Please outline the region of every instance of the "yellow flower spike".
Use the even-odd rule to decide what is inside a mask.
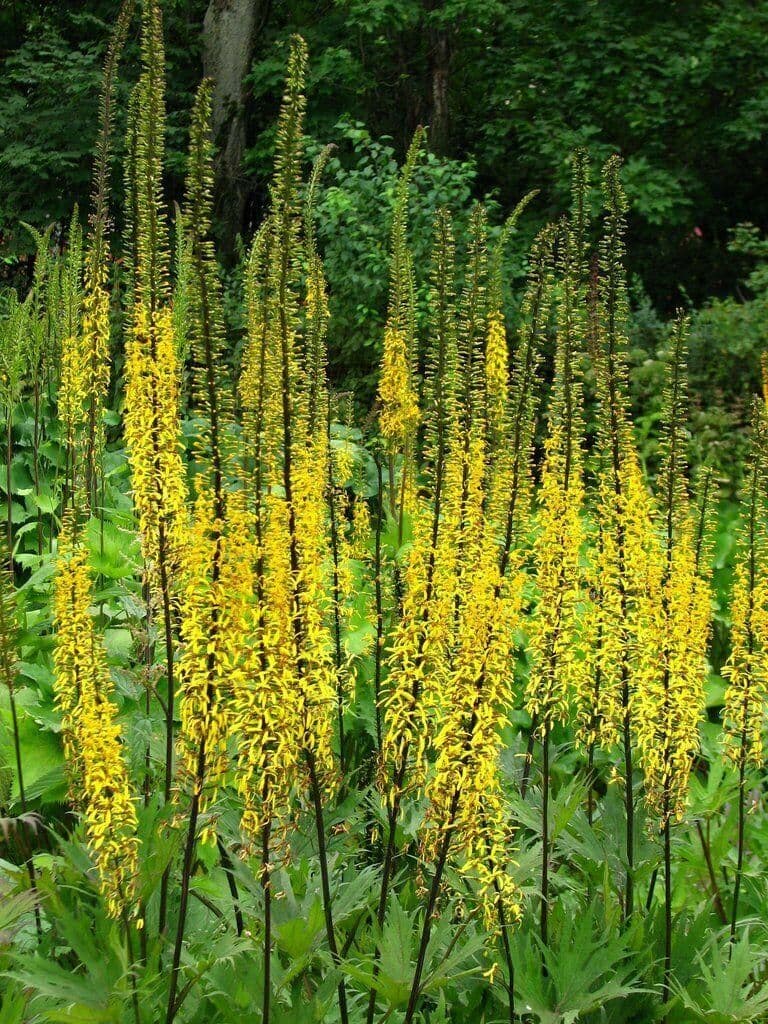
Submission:
[[[378,394],[381,405],[380,420],[381,433],[389,442],[398,445],[405,445],[419,422],[419,411],[417,399],[411,383],[406,337],[402,330],[390,327],[385,330],[383,354]]]
[[[83,371],[86,375],[84,400],[86,404],[90,436],[89,443],[87,472],[92,477],[96,473],[104,444],[103,406],[108,392],[110,379],[110,324],[109,319],[110,297],[103,280],[103,268],[91,266],[91,258],[86,261],[86,281],[83,300],[81,355],[83,362]],[[95,482],[92,478],[88,481],[92,487]]]
[[[71,523],[67,523],[62,534],[55,587],[54,610],[56,629],[56,647],[54,656],[56,702],[62,713],[62,732],[71,790],[82,806],[88,847],[97,867],[100,887],[109,915],[116,918],[131,908],[138,863],[137,815],[122,749],[120,729],[115,719],[116,710],[111,701],[112,686],[104,650],[98,641],[89,609],[91,601],[91,584],[85,549],[71,541]]]
[[[127,345],[125,435],[132,475],[133,497],[137,514],[143,555],[155,586],[161,557],[165,559],[169,574],[181,563],[186,537],[186,476],[180,449],[179,400],[180,370],[175,349],[171,312],[165,310],[152,317],[142,304],[135,308],[131,337]]]
[[[537,734],[542,737],[556,722],[565,722],[568,716],[572,693],[581,691],[589,678],[588,666],[580,651],[580,605],[583,581],[580,566],[580,556],[585,537],[582,519],[584,494],[580,476],[580,467],[575,467],[568,486],[564,484],[565,456],[561,427],[556,427],[547,440],[539,500],[538,522],[539,530],[534,545],[538,601],[530,632],[531,669],[525,692],[526,708],[537,724]]]
[[[591,718],[599,725],[599,743],[606,750],[620,742],[624,723],[623,688],[627,671],[631,701],[637,686],[638,667],[635,661],[640,614],[645,604],[656,541],[653,531],[651,498],[645,485],[636,455],[629,452],[620,469],[620,494],[616,493],[611,472],[603,474],[599,483],[595,516],[601,524],[600,543],[594,554],[593,580],[597,581],[596,598],[589,612],[590,639],[584,644],[590,652],[591,676],[599,667],[601,682],[600,692],[595,695],[589,683],[579,686],[577,694],[581,709],[578,714],[583,722]],[[594,646],[593,639],[599,634],[601,641],[599,646]],[[578,738],[585,740],[587,735],[581,731]]]
[[[425,782],[427,746],[432,729],[431,723],[438,703],[448,648],[452,640],[459,526],[454,503],[446,502],[443,520],[439,525],[437,543],[434,547],[432,510],[425,506],[415,516],[413,542],[403,577],[403,595],[399,619],[390,642],[389,674],[381,703],[385,727],[381,755],[381,783],[386,801],[392,807],[405,790],[418,790]],[[453,474],[454,483],[459,485],[461,473],[460,464]]]
[[[81,764],[81,754],[77,740],[77,721],[83,692],[93,685],[93,678],[90,648],[81,641],[93,630],[89,612],[91,585],[86,553],[83,548],[73,548],[66,529],[59,537],[59,558],[55,580],[54,599],[54,621],[56,626],[55,671],[55,694],[56,704],[62,716],[62,742],[70,776],[77,778]],[[72,787],[72,796],[77,797],[77,787]]]
[[[211,807],[228,766],[227,742],[237,723],[236,703],[248,671],[250,648],[257,632],[254,602],[255,575],[258,550],[254,537],[253,515],[247,510],[243,491],[228,496],[226,529],[214,518],[214,497],[203,489],[197,500],[186,554],[180,599],[181,627],[184,644],[179,664],[179,709],[181,724],[178,747],[180,772],[199,795],[201,812]],[[204,831],[203,839],[213,838],[216,827],[212,825]],[[204,769],[200,774],[200,749],[205,751]]]
[[[676,541],[666,574],[661,551],[649,568],[650,583],[639,618],[638,639],[639,670],[633,701],[633,714],[640,758],[644,773],[646,803],[663,826],[666,814],[680,821],[685,811],[690,773],[694,757],[699,747],[699,725],[704,713],[703,684],[710,615],[710,600],[707,586],[698,574],[692,530],[689,523]]]
[[[503,433],[507,406],[509,383],[509,357],[504,317],[501,311],[495,310],[489,315],[485,354],[485,386],[489,429],[499,434]]]
[[[748,765],[759,766],[763,764],[763,735],[766,704],[768,700],[768,581],[761,579],[750,585],[748,567],[741,562],[737,567],[732,599],[731,655],[723,671],[728,683],[725,695],[723,723],[726,740],[725,749],[731,761],[738,765],[742,758]]]
[[[295,742],[298,726],[296,665],[294,655],[290,566],[286,544],[287,518],[283,499],[270,494],[266,500],[263,547],[259,553],[264,560],[263,603],[251,606],[252,638],[235,681],[233,710],[234,728],[238,736],[238,756],[236,768],[236,785],[243,801],[242,829],[249,842],[257,838],[264,826],[273,823],[282,828],[288,820],[291,796],[298,774],[300,753]]]
[[[517,920],[521,914],[520,894],[507,872],[509,835],[508,814],[500,779],[499,761],[503,747],[501,732],[511,701],[509,683],[515,631],[521,618],[522,578],[518,573],[502,581],[498,574],[496,545],[491,542],[479,546],[463,577],[461,603],[456,630],[455,651],[441,687],[441,724],[434,741],[436,756],[434,770],[424,788],[430,806],[423,844],[426,858],[434,858],[449,828],[452,835],[452,856],[462,872],[477,880],[486,927],[494,934],[498,931],[500,904],[509,924]]]
[[[731,603],[731,653],[723,673],[728,682],[725,694],[723,715],[724,749],[728,759],[741,770],[763,765],[765,710],[768,699],[768,581],[765,570],[768,547],[768,532],[759,506],[761,490],[764,486],[765,471],[762,462],[765,429],[761,414],[756,414],[754,447],[751,462],[741,549],[736,566]]]
[[[294,466],[293,479],[293,496],[296,536],[298,542],[299,576],[295,590],[298,601],[297,613],[301,625],[298,663],[303,666],[301,693],[301,745],[313,753],[321,775],[329,784],[335,770],[332,747],[333,713],[336,697],[330,639],[325,620],[325,601],[326,583],[324,562],[326,555],[326,533],[324,491],[327,474],[327,445],[323,436],[300,450]]]
[[[70,489],[74,492],[84,447],[84,432],[87,421],[86,402],[88,391],[88,373],[83,338],[76,333],[64,337],[62,341],[59,384],[57,400],[59,417],[63,425],[69,463],[68,472]]]

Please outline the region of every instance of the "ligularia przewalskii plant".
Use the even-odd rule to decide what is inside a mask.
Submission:
[[[430,267],[415,267],[410,247],[410,211],[429,134],[417,130],[392,192],[389,299],[373,416],[333,392],[326,367],[334,311],[314,224],[329,151],[306,173],[304,41],[291,40],[268,209],[243,262],[244,338],[235,355],[213,240],[212,82],[202,81],[191,114],[186,194],[171,234],[164,191],[165,83],[162,19],[158,0],[141,3],[141,68],[127,111],[124,230],[113,239],[108,189],[118,62],[134,16],[125,0],[106,59],[91,219],[82,239],[75,215],[66,256],[55,256],[41,233],[33,290],[2,319],[0,393],[8,419],[6,493],[12,493],[16,410],[30,408],[36,492],[45,436],[62,443],[55,503],[34,522],[37,556],[56,565],[52,591],[34,588],[9,505],[0,613],[0,672],[12,718],[15,784],[23,817],[39,797],[24,752],[30,733],[56,725],[65,762],[69,809],[56,855],[19,847],[14,884],[25,893],[19,946],[0,962],[20,1020],[161,1021],[541,1021],[682,1019],[676,992],[691,980],[674,956],[700,926],[676,911],[674,881],[689,885],[690,862],[675,850],[699,834],[708,868],[700,921],[724,906],[704,829],[690,830],[690,790],[713,770],[712,750],[701,750],[711,610],[707,502],[692,486],[687,458],[686,319],[681,313],[670,334],[658,467],[650,474],[640,460],[630,408],[624,236],[627,207],[617,156],[602,169],[602,221],[587,216],[595,201],[586,154],[575,154],[570,214],[535,235],[515,316],[507,310],[506,254],[531,193],[498,228],[481,202],[464,219],[442,206],[435,214]],[[721,748],[738,776],[729,950],[735,950],[750,849],[746,815],[751,779],[760,768],[768,670],[765,508],[765,410],[757,402],[734,592]],[[55,707],[46,717],[20,682],[31,630],[50,627]],[[129,566],[108,586],[105,552],[114,515]],[[583,960],[568,944],[575,918],[599,951]],[[111,253],[120,247],[127,279],[114,286]],[[119,393],[120,423],[105,414],[111,387]],[[749,1001],[761,985],[757,971],[739,982]],[[47,394],[55,398],[55,428],[41,419]],[[727,974],[716,935],[713,958]]]

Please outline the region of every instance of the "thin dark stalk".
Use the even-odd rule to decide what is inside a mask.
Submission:
[[[453,837],[455,817],[461,793],[460,788],[455,789],[449,812],[448,820],[438,854],[434,876],[427,903],[415,969],[403,1024],[412,1024],[421,989],[421,980],[424,968],[429,941],[431,936],[432,922],[446,864],[450,845]]]
[[[242,936],[244,929],[244,922],[239,899],[239,895],[234,874],[234,865],[227,849],[221,837],[217,835],[217,846],[227,881],[228,886],[233,903],[233,908],[237,933],[238,937]]]
[[[147,569],[145,564],[144,578],[142,588],[146,611],[146,626],[147,638],[145,651],[147,680],[145,690],[145,705],[144,709],[147,720],[150,720],[151,708],[151,688],[150,683],[154,658],[153,643],[151,638],[152,616],[152,606]],[[148,807],[151,796],[151,750],[149,741],[147,741],[144,758],[144,775],[142,787],[144,806]]]
[[[588,753],[587,776],[587,810],[588,822],[591,828],[594,822],[595,804],[594,788],[596,780],[594,763],[597,743],[594,738],[589,742]],[[599,705],[602,683],[602,670],[598,656],[595,670],[591,719],[592,737],[598,734],[601,721],[601,716],[595,712]],[[595,646],[597,654],[603,650],[603,622],[599,619]],[[602,551],[603,537],[603,530],[599,528],[599,546]]]
[[[443,965],[448,961],[455,948],[479,911],[477,907],[467,915],[459,926],[454,931],[438,962],[433,967],[429,974],[424,977],[419,987],[419,995],[420,995]]]
[[[334,478],[331,439],[331,411],[329,398],[328,404],[327,427],[328,473],[328,502],[332,561],[333,617],[334,652],[337,698],[337,712],[340,768],[343,776],[345,768],[344,690],[342,674],[342,653],[340,607],[341,598],[339,566],[339,545],[337,513],[336,486]]]
[[[177,996],[181,955],[186,917],[188,907],[189,891],[195,851],[197,826],[200,809],[202,786],[196,783],[205,776],[206,752],[205,738],[203,738],[198,754],[196,777],[189,814],[189,818],[182,869],[178,918],[172,963],[166,1018],[166,1024],[173,1024],[178,1008]]]
[[[396,828],[400,807],[399,790],[395,789],[393,804],[387,811],[388,821],[387,837],[376,919],[380,931],[383,926],[385,918],[389,892],[389,886],[393,870],[395,851]],[[372,1024],[375,1009],[376,993],[376,987],[372,984],[370,991],[366,1018],[367,1024]],[[380,957],[381,953],[380,942],[375,945],[373,969],[373,983],[377,979],[380,967]]]
[[[547,974],[545,955],[548,938],[549,865],[549,807],[550,785],[550,748],[549,725],[546,724],[542,740],[542,844],[540,930],[542,947],[542,973],[545,978]]]
[[[264,933],[263,956],[263,985],[262,1024],[269,1024],[271,1008],[271,957],[272,935],[272,897],[270,873],[270,849],[271,827],[270,822],[266,822],[262,829],[262,851],[261,882],[264,898]]]
[[[701,821],[697,818],[696,823],[697,830],[706,864],[712,893],[713,904],[716,912],[723,926],[728,923],[728,919],[724,907],[713,864],[710,845],[709,841],[702,828]]]
[[[625,790],[626,846],[627,869],[624,911],[625,923],[629,921],[633,913],[634,897],[634,803],[633,770],[631,740],[631,729],[629,707],[629,690],[627,674],[625,665],[622,692],[622,701],[624,708],[623,731]]]
[[[664,850],[665,894],[665,946],[664,973],[662,991],[662,1004],[666,1006],[670,998],[672,943],[672,889],[671,866],[671,825],[668,804],[668,798],[665,794],[664,808],[665,820],[663,832]],[[666,1014],[663,1019],[665,1024],[667,1019]]]
[[[174,711],[175,684],[174,673],[174,651],[172,615],[170,589],[166,559],[161,556],[159,563],[160,585],[163,609],[163,621],[166,661],[167,695],[165,705],[165,728],[166,734],[165,755],[164,800],[166,805],[170,803],[173,779]],[[170,862],[166,868],[161,879],[158,924],[160,935],[165,933],[167,915],[167,899],[170,871]],[[165,525],[162,518],[159,524],[159,549],[164,554],[166,548]]]
[[[398,513],[398,548],[402,546],[404,531],[404,519],[406,499],[407,480],[409,469],[409,442],[406,443],[403,454],[401,470],[400,493],[400,497]]]
[[[125,932],[126,948],[129,964],[129,973],[131,988],[131,1000],[134,1016],[135,1024],[141,1024],[140,1006],[138,996],[135,972],[135,958],[133,944],[127,911],[124,907],[122,915]]]
[[[503,951],[507,969],[507,980],[505,984],[508,994],[509,1022],[513,1024],[516,1019],[514,996],[514,985],[515,973],[508,932],[509,926],[506,918],[506,914],[501,896],[501,890],[498,880],[495,876],[493,884],[497,899],[497,910]],[[493,865],[488,841],[486,838],[486,852]]]
[[[320,867],[323,904],[327,939],[333,962],[337,969],[341,971],[341,960],[338,950],[333,919],[324,819],[321,793],[314,753],[305,749],[304,754],[308,769],[315,819]],[[348,1024],[348,1015],[345,980],[342,974],[338,986],[338,995],[341,1024]]]
[[[395,479],[395,463],[394,456],[391,452],[388,457],[388,483],[390,511],[391,516],[394,520],[397,514],[397,501],[396,497],[397,493]]]
[[[505,911],[502,903],[499,898],[498,908],[499,923],[503,950],[507,968],[507,982],[509,1018],[510,1024],[514,1024],[517,1018],[515,1010],[514,988],[515,980],[514,963],[512,957]],[[498,881],[494,881],[494,885],[497,895],[500,895]]]
[[[745,828],[746,783],[745,778],[746,756],[745,757],[746,727],[743,732],[742,745],[742,751],[739,768],[737,852],[737,863],[734,881],[730,930],[730,946],[729,957],[735,943],[738,918],[738,909],[743,872]]]
[[[538,724],[538,715],[534,714],[532,717],[531,727],[528,736],[521,783],[520,792],[521,799],[525,799],[530,782],[533,760],[533,755],[535,740],[535,734]]]
[[[656,886],[658,879],[659,870],[658,866],[653,869],[649,885],[645,906],[646,912],[650,911],[653,901]]]
[[[383,478],[381,461],[377,453],[375,460],[377,476],[379,508],[376,518],[375,534],[374,577],[376,613],[376,644],[374,654],[374,688],[377,752],[381,752],[382,742],[382,727],[380,701],[381,695],[382,665],[384,638],[384,625],[382,583],[382,554],[381,545],[384,510]]]

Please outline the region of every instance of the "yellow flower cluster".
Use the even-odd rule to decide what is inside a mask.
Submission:
[[[162,551],[170,572],[180,564],[185,543],[187,486],[185,471],[180,449],[179,398],[180,373],[174,341],[171,311],[163,310],[151,316],[142,304],[135,308],[131,339],[127,344],[125,434],[132,474],[133,496],[138,519],[143,555],[155,580]]]
[[[497,435],[501,432],[507,410],[509,371],[509,357],[505,325],[503,313],[497,310],[489,314],[486,341],[484,369],[485,375],[486,411],[490,435]]]
[[[325,565],[327,551],[324,491],[327,478],[327,445],[323,436],[300,448],[293,469],[293,506],[298,554],[298,578],[294,583],[294,592],[299,598],[294,610],[298,617],[297,636],[299,640],[296,661],[301,670],[298,680],[299,698],[299,740],[301,748],[312,752],[322,778],[329,781],[334,771],[332,744],[334,703],[336,698],[329,635],[326,626],[326,601],[327,583]]]
[[[88,371],[82,337],[76,334],[69,334],[62,339],[58,393],[58,413],[63,426],[68,451],[70,479],[73,479],[77,468],[75,464],[82,442],[82,432],[86,422],[86,402],[89,390]]]
[[[732,599],[731,654],[723,672],[728,682],[725,695],[723,725],[727,755],[736,764],[761,766],[763,762],[763,733],[765,721],[765,708],[768,701],[768,581],[763,573],[758,574],[750,570],[750,555],[737,564]]]
[[[428,745],[432,736],[455,636],[457,602],[463,565],[472,564],[473,554],[479,553],[482,524],[482,487],[484,464],[480,438],[468,449],[456,444],[448,455],[445,466],[441,515],[437,522],[431,503],[421,503],[414,518],[413,541],[403,576],[403,592],[399,618],[393,630],[388,661],[389,673],[381,704],[386,727],[381,750],[382,784],[390,806],[401,797],[404,789],[419,790],[426,779]]]
[[[380,417],[380,427],[382,435],[392,444],[406,445],[418,423],[419,417],[418,399],[412,387],[407,348],[406,335],[402,330],[388,326],[385,331],[382,363],[378,394],[381,406]]]
[[[652,505],[636,455],[631,451],[620,461],[618,488],[611,471],[603,471],[598,487],[598,498],[595,515],[600,524],[600,542],[594,554],[593,578],[597,585],[588,615],[584,649],[592,652],[587,672],[581,678],[576,695],[579,707],[579,722],[592,721],[591,729],[599,728],[599,737],[591,736],[581,728],[577,738],[587,745],[595,738],[605,750],[619,743],[628,709],[623,706],[625,685],[631,700],[636,687],[638,629],[643,600],[648,591],[651,560],[656,540],[653,532]],[[600,691],[596,694],[591,681],[599,669],[601,682]]]
[[[110,298],[102,280],[103,272],[99,272],[86,265],[86,285],[83,299],[82,320],[82,345],[86,376],[86,398],[92,411],[94,431],[94,458],[103,449],[104,427],[102,414],[103,404],[108,393],[110,378],[110,329],[109,316]]]
[[[92,622],[89,612],[91,600],[91,582],[84,548],[73,549],[65,533],[59,538],[59,561],[55,578],[54,601],[54,621],[56,626],[55,671],[55,687],[56,705],[62,716],[62,736],[65,758],[71,774],[76,777],[81,766],[79,744],[77,738],[77,720],[83,688],[93,684],[92,645],[81,641],[93,633]]]
[[[261,603],[254,610],[252,638],[241,673],[235,677],[234,721],[238,738],[237,787],[243,801],[242,830],[249,837],[255,837],[266,824],[285,821],[292,791],[297,779],[301,754],[296,738],[297,690],[291,570],[288,543],[288,509],[282,497],[267,495],[262,560],[264,575],[260,583]]]
[[[382,712],[387,725],[381,749],[381,783],[385,798],[391,804],[399,798],[405,785],[411,790],[423,786],[427,765],[426,756],[431,722],[443,677],[447,643],[452,634],[454,581],[452,569],[455,556],[450,556],[451,548],[446,544],[445,549],[451,560],[440,558],[433,546],[431,509],[422,506],[415,518],[413,542],[403,577],[403,594],[399,619],[392,635],[388,662],[389,674],[382,702]],[[443,522],[443,529],[448,529],[448,522]]]
[[[320,263],[318,263],[307,281],[306,300],[306,318],[316,332],[323,333],[330,317],[328,301],[327,288]]]
[[[324,558],[327,445],[324,436],[296,451],[292,475],[293,509],[280,494],[268,493],[265,499],[262,552],[263,578],[255,584],[262,601],[251,611],[250,644],[239,674],[235,674],[234,729],[238,737],[237,787],[244,802],[242,829],[247,836],[254,837],[269,822],[279,828],[287,820],[294,791],[306,783],[307,757],[311,759],[321,784],[329,787],[334,778],[333,727],[336,697],[334,669],[326,620],[327,579]],[[294,517],[296,572],[291,561],[291,511]]]
[[[444,673],[440,696],[440,725],[434,740],[436,760],[425,790],[430,806],[424,842],[425,856],[433,858],[447,829],[453,833],[453,855],[463,872],[477,879],[486,925],[493,934],[498,928],[498,909],[500,901],[510,922],[520,915],[520,895],[508,872],[509,819],[500,778],[499,761],[504,744],[501,733],[511,702],[510,682],[515,630],[519,626],[522,589],[519,574],[502,581],[498,574],[496,545],[480,541],[471,553],[461,576],[461,600],[456,623],[455,651]]]
[[[699,744],[699,726],[704,710],[703,684],[710,615],[710,600],[707,586],[698,574],[691,523],[684,523],[666,558],[660,552],[649,560],[649,584],[639,616],[638,641],[638,675],[633,702],[633,720],[645,781],[645,797],[650,808],[663,826],[669,816],[681,820],[685,810],[690,772]]]
[[[582,577],[580,562],[585,536],[582,520],[584,494],[579,465],[572,466],[567,486],[565,479],[566,454],[562,426],[556,424],[547,440],[539,495],[538,530],[534,545],[538,599],[529,634],[529,647],[532,663],[525,695],[526,708],[537,723],[537,735],[544,736],[556,722],[564,722],[568,716],[572,693],[582,691],[589,683],[589,667],[580,646],[580,603],[582,599]]]
[[[183,578],[179,604],[183,649],[179,664],[180,700],[179,769],[199,798],[200,812],[210,808],[227,768],[227,742],[232,730],[232,702],[248,658],[246,639],[252,635],[254,618],[253,599],[257,550],[253,539],[253,523],[240,492],[229,496],[226,513],[226,526],[215,519],[213,495],[204,488],[198,496],[185,554]],[[204,838],[215,835],[215,826],[209,823],[203,831]]]
[[[122,748],[120,728],[116,720],[116,710],[110,699],[112,685],[104,651],[98,641],[89,609],[91,601],[91,582],[84,548],[72,544],[67,535],[70,527],[66,527],[60,543],[60,558],[56,577],[54,610],[56,623],[55,680],[56,702],[62,714],[62,730],[72,793],[83,806],[87,841],[98,870],[100,889],[110,916],[118,917],[131,906],[138,862],[137,816]]]

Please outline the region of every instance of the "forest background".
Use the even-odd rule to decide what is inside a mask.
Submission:
[[[290,33],[302,33],[312,54],[307,125],[311,151],[335,143],[318,212],[318,233],[330,286],[333,330],[328,345],[334,385],[355,390],[365,405],[373,394],[386,309],[389,218],[397,168],[417,124],[429,125],[429,157],[417,170],[412,219],[416,267],[425,266],[434,211],[442,204],[466,207],[468,197],[485,198],[491,209],[507,210],[530,188],[539,190],[510,249],[506,279],[514,301],[523,284],[524,254],[537,230],[566,206],[571,152],[585,146],[596,167],[617,150],[624,158],[623,180],[629,199],[628,244],[632,310],[632,396],[639,416],[641,455],[652,460],[661,389],[664,324],[679,305],[693,313],[690,344],[693,447],[721,468],[727,495],[735,491],[732,467],[741,464],[747,397],[755,391],[768,320],[768,245],[762,235],[768,221],[768,3],[739,0],[703,3],[608,0],[538,4],[509,0],[335,0],[325,3],[264,0],[170,0],[165,6],[169,85],[168,196],[181,199],[187,129],[194,88],[204,72],[216,80],[213,115],[218,153],[215,189],[217,246],[229,267],[230,316],[237,318],[239,237],[249,240],[265,209],[276,118]],[[24,284],[35,242],[23,225],[65,224],[75,200],[86,210],[104,46],[117,10],[116,0],[35,0],[6,3],[0,15],[0,278]],[[116,140],[122,139],[130,81],[120,81]],[[130,39],[124,66],[136,68],[138,40]],[[123,206],[116,172],[117,210]]]

